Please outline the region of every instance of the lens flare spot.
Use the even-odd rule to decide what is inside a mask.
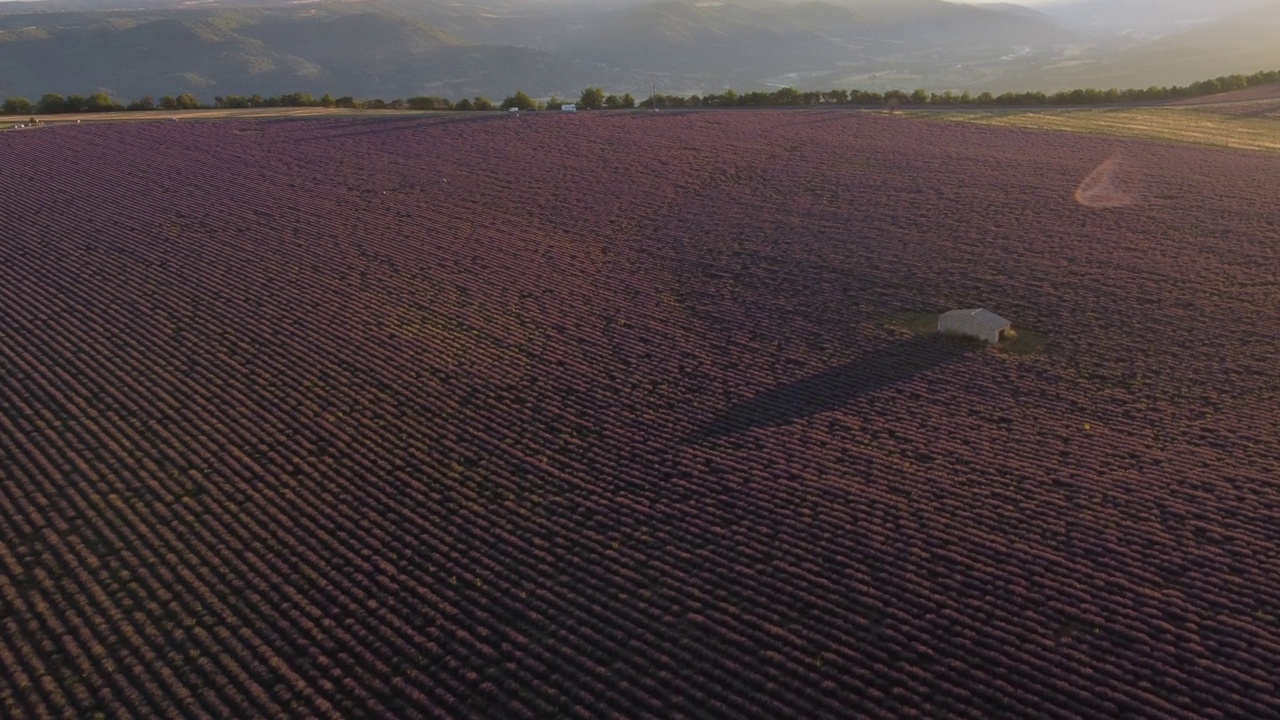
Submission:
[[[1130,166],[1117,157],[1111,157],[1090,172],[1081,182],[1074,192],[1074,198],[1081,206],[1093,208],[1114,208],[1132,205],[1136,202],[1136,175]]]

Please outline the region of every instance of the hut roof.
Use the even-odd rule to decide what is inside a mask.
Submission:
[[[943,314],[944,317],[970,316],[975,321],[985,327],[996,329],[1001,329],[1011,325],[1010,321],[986,309],[979,308],[977,309],[969,309],[953,310]]]

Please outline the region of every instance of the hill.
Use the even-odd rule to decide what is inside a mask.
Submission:
[[[274,94],[297,91],[391,98],[436,93],[501,97],[520,87],[534,94],[571,94],[592,83],[641,92],[659,80],[667,91],[695,92],[785,84],[833,87],[859,78],[870,88],[903,81],[953,83],[987,77],[1005,57],[1047,53],[1072,37],[1040,15],[1022,10],[980,8],[930,0],[886,4],[874,2],[790,2],[710,3],[676,0],[614,6],[499,3],[492,5],[376,1],[175,6],[159,3],[147,9],[86,10],[0,14],[0,94],[35,96],[48,92],[90,92],[101,88],[126,98],[190,91],[205,94]],[[41,9],[67,6],[24,3]],[[890,73],[884,78],[866,77],[882,70]]]
[[[1192,29],[1248,11],[1276,4],[1276,0],[1216,0],[1209,4],[1201,0],[1056,0],[1038,6],[1042,12],[1063,24],[1096,39],[1120,39],[1132,42],[1141,42]]]
[[[304,92],[391,98],[431,94],[467,97],[477,94],[496,96],[514,86],[538,92],[575,87],[580,83],[571,65],[544,52],[528,48],[486,45],[463,39],[422,21],[381,9],[366,9],[357,4],[319,4],[270,8],[164,8],[140,11],[12,14],[0,16],[0,93],[35,98],[46,92],[84,92],[102,89],[119,98],[193,92],[208,102],[216,95]]]
[[[788,2],[712,3],[689,0],[666,0],[576,15],[558,31],[543,32],[524,41],[572,59],[602,64],[620,72],[658,77],[679,89],[702,92],[767,85],[792,85],[798,87],[839,87],[858,76],[868,88],[880,83],[863,75],[878,72],[904,73],[936,82],[953,82],[962,77],[984,77],[986,71],[961,72],[964,64],[993,62],[1011,54],[1050,53],[1054,47],[1071,42],[1074,37],[1043,16],[1029,11],[962,5],[935,0],[912,0],[908,2]]]
[[[1280,67],[1280,3],[1267,5],[1196,25],[1184,30],[1114,49],[1105,45],[1081,52],[1004,81],[1018,83],[1025,87],[1052,91],[1079,87],[1118,88],[1183,85],[1205,76],[1207,68],[1211,77],[1240,73],[1248,74],[1264,68]]]
[[[1280,278],[1276,275],[1279,177],[1273,155],[922,120],[865,111],[761,111],[401,116],[375,119],[55,124],[0,135],[0,248],[0,698],[4,717],[553,717],[846,718],[853,707],[869,716],[1275,717],[1280,710],[1272,679],[1280,649],[1280,382]],[[1039,353],[1021,356],[910,331],[902,317],[979,305],[1046,339]]]
[[[1153,11],[1146,0],[1119,0],[1106,4],[1109,25],[1096,24],[1102,7],[1090,1],[1063,3],[1036,10],[1007,3],[972,5],[934,0],[738,0],[731,2],[648,0],[607,3],[446,2],[442,0],[323,0],[301,3],[273,0],[189,4],[160,0],[118,6],[87,0],[0,3],[0,96],[109,92],[121,99],[193,92],[202,97],[303,92],[389,99],[425,95],[505,97],[518,88],[537,96],[573,96],[589,84],[644,96],[656,86],[662,93],[688,95],[771,88],[955,91],[991,92],[1175,85],[1206,77],[1280,67],[1276,0],[1235,0],[1202,17],[1188,0]]]

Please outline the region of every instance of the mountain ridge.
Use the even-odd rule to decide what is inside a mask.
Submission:
[[[1185,83],[1202,77],[1280,67],[1280,54],[1258,38],[1255,52],[1242,51],[1204,25],[1190,32],[1210,38],[1207,48],[1187,52],[1196,42],[1178,34],[1147,41],[1131,38],[1099,40],[1064,25],[1062,15],[1008,3],[972,5],[934,0],[740,0],[732,3],[683,0],[538,4],[493,0],[482,5],[428,0],[324,0],[302,3],[285,0],[252,0],[180,5],[170,0],[137,0],[128,8],[104,9],[87,0],[44,0],[0,5],[0,96],[103,91],[122,98],[190,92],[201,95],[303,92],[391,98],[424,95],[500,97],[520,89],[536,96],[571,96],[587,85],[607,86],[611,91],[695,93],[775,88],[830,89],[973,91],[1041,90]],[[1151,59],[1162,52],[1190,58],[1167,64]],[[1119,5],[1136,6],[1144,0],[1115,0]]]

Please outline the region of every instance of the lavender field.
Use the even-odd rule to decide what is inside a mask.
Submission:
[[[18,718],[823,717],[1262,717],[1280,715],[1280,268],[1280,158],[1271,155],[835,110],[71,124],[0,134],[0,717]],[[1046,341],[1023,355],[906,330],[902,317],[981,305]]]

